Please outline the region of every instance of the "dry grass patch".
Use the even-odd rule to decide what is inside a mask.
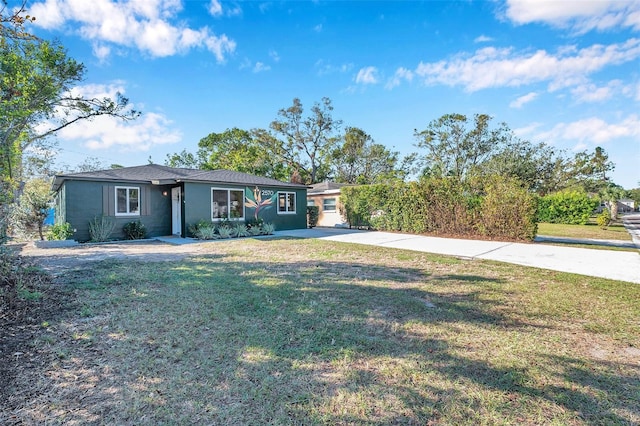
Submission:
[[[51,361],[23,377],[24,383],[39,382],[39,394],[11,400],[10,417],[26,423],[195,424],[636,424],[640,422],[640,286],[624,283],[484,261],[468,261],[419,253],[314,240],[274,239],[210,242],[197,257],[159,263],[107,259],[69,275],[65,285],[73,297],[75,309],[69,315],[53,319],[33,346]]]

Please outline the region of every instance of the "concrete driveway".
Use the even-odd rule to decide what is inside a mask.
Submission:
[[[303,230],[277,231],[276,235],[303,238],[316,238],[326,240],[386,247],[440,254],[472,259],[486,259],[539,268],[630,282],[640,284],[640,252],[631,252],[578,248],[531,243],[517,243],[443,238],[397,233],[365,231],[333,228],[316,228]]]

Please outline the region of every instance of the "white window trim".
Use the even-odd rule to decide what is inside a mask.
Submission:
[[[333,197],[331,198],[327,198],[323,199],[322,206],[323,212],[336,212],[337,210],[337,202],[338,202],[337,198]],[[325,209],[325,201],[329,201],[327,200],[333,200],[334,202],[333,209]]]
[[[115,216],[140,216],[140,212],[142,203],[141,196],[141,187],[121,186],[115,186],[114,194],[115,202],[114,207],[115,205]],[[118,212],[118,189],[126,189],[126,206],[127,212]],[[132,189],[138,191],[138,208],[137,212],[128,212],[130,204],[129,202],[130,192]]]
[[[278,197],[277,214],[282,215],[295,215],[297,206],[296,192],[292,191],[278,191]],[[287,196],[287,200],[288,202],[289,195],[293,194],[294,198],[294,210],[292,211],[281,211],[280,208],[279,202],[280,198],[280,194],[286,194]],[[288,208],[289,203],[287,202],[286,202],[284,207]]]
[[[212,222],[221,222],[226,220],[231,221],[245,221],[245,213],[246,205],[244,197],[245,197],[245,193],[244,188],[229,188],[215,187],[211,187],[210,194],[210,214]],[[231,205],[230,194],[231,191],[237,191],[242,193],[242,217],[232,218],[230,216],[231,208],[228,209],[226,218],[213,218],[213,192],[217,190],[218,191],[227,191],[227,205],[230,206]]]

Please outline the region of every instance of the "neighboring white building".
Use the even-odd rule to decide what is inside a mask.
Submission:
[[[341,188],[346,185],[330,182],[324,182],[317,184],[311,185],[311,189],[307,190],[307,205],[310,206],[316,205],[319,209],[319,217],[317,226],[330,227],[347,227],[349,226],[345,219],[341,216],[339,209],[339,203]]]
[[[618,202],[618,212],[633,212],[635,208],[635,202],[633,199],[629,199],[625,198],[626,199],[620,199]]]

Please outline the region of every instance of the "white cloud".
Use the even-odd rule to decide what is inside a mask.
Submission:
[[[221,16],[223,12],[222,6],[218,0],[211,0],[208,9],[209,13],[214,17]]]
[[[339,65],[335,65],[328,63],[321,59],[320,58],[314,65],[317,70],[317,74],[320,76],[336,73],[344,73],[348,72],[352,70],[354,66],[352,63],[348,63]]]
[[[65,127],[57,133],[57,137],[62,140],[73,141],[80,141],[82,145],[94,150],[100,150],[114,148],[121,152],[126,151],[147,151],[157,145],[167,144],[179,142],[182,138],[180,131],[172,127],[172,122],[163,115],[158,113],[151,112],[142,114],[137,120],[126,121],[119,118],[108,116],[98,116],[91,120],[82,120]],[[124,82],[118,81],[108,85],[93,84],[74,87],[69,94],[76,96],[101,99],[107,97],[115,99],[117,93],[125,94]],[[42,131],[50,127],[48,123],[42,123],[38,130]],[[130,106],[135,109],[135,104]]]
[[[636,82],[638,83],[631,84],[624,87],[623,86],[622,92],[624,96],[631,98],[636,101],[640,101],[640,82]]]
[[[322,32],[323,28],[323,25],[321,24],[317,24],[319,25],[314,26],[313,30],[318,33]]]
[[[403,67],[401,67],[396,70],[393,77],[389,80],[385,86],[386,89],[391,89],[401,84],[402,81],[406,81],[411,82],[414,76],[413,72]]]
[[[538,97],[538,94],[534,92],[531,92],[527,94],[519,97],[508,105],[512,108],[520,108],[527,103],[528,103],[534,100]]]
[[[267,71],[271,69],[271,67],[261,62],[256,62],[256,63],[253,68],[253,72],[256,73]]]
[[[131,0],[120,1],[110,0],[44,0],[30,6],[29,13],[37,18],[34,24],[48,29],[67,28],[74,30],[82,37],[93,42],[99,49],[94,48],[94,53],[102,60],[106,59],[105,55],[113,51],[112,46],[117,46],[137,49],[155,57],[171,56],[195,48],[206,48],[215,55],[218,62],[224,62],[226,55],[235,51],[236,44],[224,34],[220,35],[213,34],[207,26],[198,29],[190,28],[176,18],[182,7],[180,0],[147,0],[143,1]]]
[[[153,147],[157,145],[176,143],[180,141],[182,136],[178,130],[170,129],[172,122],[162,115],[157,113],[146,113],[138,119],[132,122],[126,122],[113,117],[99,117],[90,122],[83,122],[67,128],[60,132],[60,138],[75,140],[84,140],[83,145],[92,150],[104,150],[114,148],[121,152],[140,151],[148,151]]]
[[[378,83],[378,71],[376,67],[370,66],[359,70],[355,78],[355,82],[359,84],[374,84]]]
[[[225,6],[223,9],[222,3],[218,0],[210,0],[209,5],[207,9],[210,15],[214,17],[220,17],[224,15],[229,16],[237,16],[242,14],[242,10],[240,6],[236,5],[231,8]]]
[[[518,87],[523,85],[548,81],[550,91],[586,83],[587,76],[608,66],[636,60],[640,57],[640,39],[632,38],[623,43],[607,45],[596,44],[579,50],[572,46],[566,46],[558,50],[555,54],[542,50],[531,52],[515,53],[512,48],[500,48],[488,47],[477,50],[472,56],[461,54],[450,59],[432,63],[420,63],[414,73],[423,78],[426,84],[443,84],[451,86],[461,85],[470,92],[493,87]]]
[[[110,55],[112,49],[108,46],[100,43],[97,43],[93,45],[93,52],[94,56],[100,60],[100,62],[104,62]]]
[[[609,0],[587,1],[507,0],[506,11],[506,17],[517,24],[525,24],[535,22],[540,22],[563,28],[571,28],[578,33],[582,33],[592,30],[603,30],[622,27],[630,27],[635,30],[640,30],[640,3],[636,0]]]
[[[273,50],[270,50],[269,53],[269,55],[274,62],[278,62],[280,61],[280,57],[277,51]]]
[[[474,43],[478,43],[489,42],[493,41],[494,39],[488,36],[484,35],[480,35],[474,39]]]
[[[592,117],[568,123],[560,123],[555,126],[549,131],[541,133],[536,137],[553,143],[556,140],[562,139],[582,144],[602,144],[619,138],[632,137],[640,137],[640,116],[633,114],[617,123],[609,123],[598,117]]]
[[[578,102],[601,102],[612,98],[617,91],[621,91],[622,83],[620,80],[614,80],[602,87],[597,87],[596,85],[591,83],[577,86],[571,92]]]
[[[542,123],[535,122],[523,127],[514,129],[513,131],[516,136],[523,138],[525,138],[532,134],[539,128],[542,126]]]

